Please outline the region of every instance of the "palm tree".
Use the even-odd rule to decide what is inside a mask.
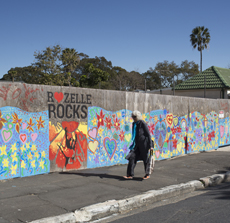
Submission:
[[[194,49],[197,48],[200,53],[200,72],[202,72],[202,50],[207,49],[208,45],[208,44],[210,41],[210,34],[208,28],[206,28],[203,26],[198,26],[192,30],[192,34],[190,36],[190,41]]]

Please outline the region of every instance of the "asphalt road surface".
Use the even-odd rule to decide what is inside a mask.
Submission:
[[[154,207],[154,205],[150,205],[147,207],[141,209],[137,209],[125,215],[115,216],[111,218],[106,219],[102,222],[125,223],[138,223],[142,222],[147,223],[154,223],[152,222],[161,223],[193,223],[197,222],[208,223],[230,223],[230,183],[226,183],[216,187],[208,188],[204,190],[195,192],[186,196],[188,197],[182,197],[169,200],[157,205],[159,207]]]

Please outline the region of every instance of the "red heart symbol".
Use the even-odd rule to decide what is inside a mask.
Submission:
[[[24,145],[24,143],[25,143],[27,139],[27,135],[25,134],[20,134],[20,139]]]
[[[60,102],[63,98],[63,94],[61,91],[60,93],[56,92],[54,93],[54,97],[58,102],[59,104]]]

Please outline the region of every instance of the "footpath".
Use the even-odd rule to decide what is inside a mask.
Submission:
[[[230,182],[230,150],[230,146],[226,146],[214,151],[191,154],[161,161],[155,161],[155,169],[150,179],[142,180],[144,173],[144,167],[142,162],[138,163],[135,169],[135,177],[131,180],[126,180],[122,178],[126,173],[127,165],[119,165],[115,166],[58,173],[53,173],[22,178],[18,178],[0,181],[0,223],[6,223],[15,222],[19,223],[26,222],[40,223],[77,222],[88,222],[108,216],[115,213],[122,213],[141,206],[175,196],[191,192],[195,190],[202,190],[208,186],[212,186],[225,182]]]

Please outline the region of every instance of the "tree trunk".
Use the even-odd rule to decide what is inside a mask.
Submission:
[[[200,74],[202,71],[202,48],[200,51]]]

